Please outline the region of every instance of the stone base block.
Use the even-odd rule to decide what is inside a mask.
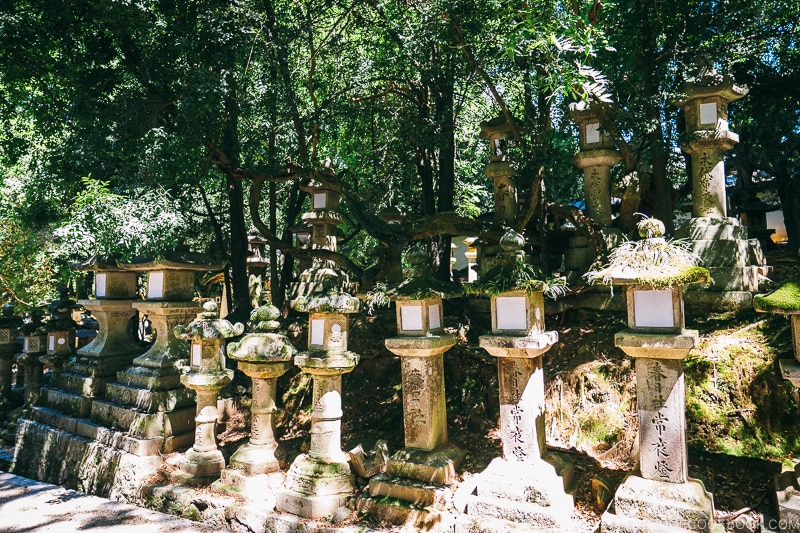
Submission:
[[[520,501],[545,507],[557,508],[563,511],[574,507],[574,499],[571,493],[574,470],[574,462],[563,456],[551,453],[546,456],[546,460],[539,460],[528,463],[524,463],[497,458],[480,474],[476,487],[478,496]]]
[[[573,529],[565,529],[546,527],[537,527],[530,524],[524,524],[498,518],[488,517],[483,516],[477,517],[466,515],[460,515],[456,521],[454,529],[454,533],[551,533],[566,531],[570,531]]]
[[[686,307],[698,312],[736,312],[744,310],[752,309],[753,296],[751,292],[741,291],[707,291],[693,290],[685,292],[684,299]]]
[[[795,533],[800,532],[800,481],[800,465],[796,465],[794,471],[786,471],[774,477],[780,533]]]
[[[407,502],[415,506],[432,507],[444,509],[448,501],[452,499],[452,492],[447,486],[433,485],[421,481],[402,478],[392,478],[384,474],[378,474],[369,480],[369,495],[374,498],[381,497],[388,497]]]
[[[570,519],[572,508],[561,508],[543,507],[539,505],[519,501],[483,496],[472,496],[467,503],[467,514],[472,517],[491,518],[514,523],[527,525],[535,531],[564,531]]]
[[[750,255],[749,244],[749,240],[691,240],[691,251],[701,258],[701,265],[712,265],[716,267],[725,267],[746,266]]]
[[[162,464],[160,455],[141,457],[108,447],[102,444],[29,419],[19,419],[14,460],[11,471],[15,474],[81,491],[87,493],[126,502],[136,503],[139,489],[150,476],[154,475]]]
[[[346,505],[352,494],[335,494],[319,496],[308,494],[304,494],[283,488],[276,493],[276,508],[281,511],[287,512],[295,515],[307,518],[320,518],[332,515],[337,509]]]
[[[134,366],[123,371],[117,372],[117,381],[122,384],[127,386],[141,389],[156,390],[160,390],[181,389],[180,374],[177,368],[162,368],[156,369],[138,366]]]
[[[426,450],[407,447],[400,450],[390,457],[387,466],[387,473],[391,476],[419,480],[424,482],[445,485],[452,483],[455,478],[456,471],[465,457],[466,452],[453,443],[448,442],[433,450]]]
[[[77,375],[91,377],[109,377],[115,379],[118,372],[127,368],[131,365],[134,355],[129,354],[114,356],[106,356],[100,357],[84,354],[79,350],[78,355],[65,363],[64,368],[65,372]]]
[[[280,471],[280,464],[275,455],[276,446],[262,445],[255,445],[249,442],[237,449],[230,459],[230,468],[240,472],[246,476],[255,476],[261,474],[266,474]]]
[[[312,459],[308,454],[302,454],[296,458],[286,475],[284,487],[276,493],[276,509],[309,518],[318,518],[331,514],[345,503],[352,495],[354,491],[354,477],[347,462],[326,463]]]
[[[779,359],[779,367],[783,378],[791,382],[796,387],[800,387],[800,363],[795,359]]]
[[[219,480],[212,484],[212,490],[251,501],[258,501],[260,506],[272,510],[275,506],[275,493],[283,484],[285,476],[282,472],[274,472],[267,474],[248,475],[239,470],[231,468],[226,468],[221,471]]]
[[[675,237],[679,239],[698,240],[748,240],[747,228],[741,225],[737,219],[729,217],[725,218],[701,217],[696,217],[689,220],[676,230]]]
[[[190,448],[179,462],[179,474],[187,474],[192,479],[185,485],[205,485],[219,478],[220,473],[225,467],[225,461],[222,453],[219,449],[204,451],[197,451]]]
[[[699,290],[718,291],[747,291],[754,292],[758,291],[760,280],[767,272],[766,267],[754,266],[717,266],[712,264],[711,266],[707,266],[711,277],[711,284],[706,288]]]
[[[168,412],[147,413],[128,408],[106,401],[95,401],[92,405],[91,418],[102,425],[127,431],[134,436],[143,438],[162,437],[166,438],[194,431],[195,419],[195,408],[191,407]]]
[[[455,516],[446,512],[429,508],[421,508],[404,501],[384,498],[361,497],[356,500],[355,507],[357,511],[366,513],[388,523],[404,526],[404,532],[408,528],[415,531],[424,531],[430,533],[437,533],[452,532],[455,521]]]
[[[105,388],[107,384],[113,381],[114,376],[88,376],[65,372],[58,372],[54,374],[51,386],[54,389],[58,389],[75,394],[90,397],[102,397],[105,392]]]
[[[109,383],[106,388],[105,398],[109,401],[121,405],[152,413],[170,411],[185,407],[193,407],[195,403],[195,392],[181,385],[177,388],[166,390],[151,390],[144,388],[139,388],[118,383]]]
[[[52,409],[66,414],[71,417],[86,418],[90,415],[93,398],[54,389],[47,388],[43,388],[41,392],[39,402],[45,406]]]
[[[714,523],[713,497],[698,480],[690,480],[685,483],[670,483],[651,480],[632,475],[617,489],[612,506],[603,515],[601,521],[601,533],[639,533],[644,532],[673,533],[690,531],[695,532],[715,533],[724,531],[723,525]]]

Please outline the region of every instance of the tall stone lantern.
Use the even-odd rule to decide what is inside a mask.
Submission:
[[[272,305],[266,304],[252,311],[247,327],[249,332],[238,341],[229,343],[227,347],[229,357],[237,362],[239,370],[252,379],[251,434],[248,442],[237,449],[230,459],[228,468],[222,471],[219,483],[215,484],[215,488],[243,496],[248,499],[269,500],[266,507],[274,508],[274,493],[284,480],[275,453],[278,446],[274,436],[273,418],[276,408],[275,404],[277,379],[290,369],[296,350],[287,337],[278,333],[280,310]]]
[[[708,281],[708,270],[693,265],[691,255],[685,255],[686,260],[666,261],[663,257],[680,258],[682,245],[664,240],[664,225],[656,219],[648,219],[639,223],[639,233],[644,239],[628,246],[627,253],[611,257],[611,263],[602,270],[588,275],[625,287],[629,327],[615,335],[615,345],[635,360],[637,402],[638,406],[640,463],[638,474],[629,476],[617,490],[612,506],[602,516],[601,531],[646,531],[669,525],[680,531],[719,531],[722,525],[715,525],[713,497],[705,488],[702,482],[688,477],[683,360],[698,342],[698,331],[685,329],[682,286],[687,283]]]
[[[75,301],[69,299],[67,286],[60,286],[59,291],[59,298],[51,302],[48,307],[49,318],[44,326],[47,333],[45,355],[41,356],[40,360],[45,367],[59,370],[63,364],[75,351],[75,332],[78,325],[72,318],[72,311],[80,307]]]
[[[181,375],[180,379],[182,384],[196,393],[195,441],[191,449],[186,452],[179,464],[179,471],[174,474],[174,478],[187,485],[203,484],[217,479],[225,465],[225,460],[216,443],[216,425],[218,417],[217,403],[219,390],[232,381],[234,372],[226,368],[225,359],[225,339],[241,335],[244,330],[244,325],[240,323],[232,324],[226,320],[218,318],[218,305],[212,301],[208,301],[203,304],[203,312],[194,320],[187,325],[176,325],[172,331],[178,339],[190,341],[189,371]]]
[[[490,521],[495,529],[513,530],[520,527],[515,521],[550,529],[567,527],[574,504],[572,495],[568,492],[574,468],[572,462],[545,450],[545,391],[542,356],[558,341],[558,332],[545,330],[543,284],[532,279],[522,283],[520,262],[524,262],[524,237],[510,230],[500,241],[502,252],[498,265],[481,280],[478,288],[492,285],[507,288],[491,295],[492,334],[481,336],[479,345],[497,359],[503,456],[493,460],[479,476],[475,493],[467,502],[466,515],[460,518],[456,527],[456,532],[468,532]]]
[[[350,468],[348,455],[341,450],[342,375],[351,372],[359,362],[359,355],[348,350],[349,314],[358,312],[361,303],[357,298],[338,289],[348,283],[346,275],[334,268],[318,267],[310,276],[318,282],[318,291],[307,298],[299,297],[294,307],[297,311],[309,313],[308,350],[295,357],[295,365],[313,378],[313,391],[311,421],[311,439],[309,451],[297,457],[287,473],[284,485],[277,493],[276,509],[308,518],[317,518],[330,515],[343,505],[356,489]]]
[[[20,328],[23,324],[23,319],[14,314],[14,306],[10,303],[2,306],[2,314],[0,314],[0,403],[7,404],[10,399],[10,395],[12,390],[12,374],[13,356],[19,352],[20,345],[18,340],[19,336]]]
[[[15,361],[24,373],[24,405],[29,406],[34,405],[38,400],[43,383],[43,366],[39,359],[45,351],[46,341],[46,334],[42,320],[42,315],[40,309],[35,309],[30,313],[29,318],[20,328],[20,334],[23,338],[22,351],[14,356]]]
[[[794,358],[778,360],[782,376],[796,387],[800,387],[800,279],[793,279],[785,282],[769,294],[759,295],[754,298],[754,307],[756,311],[781,314],[790,317]],[[787,531],[796,532],[800,531],[800,466],[796,465],[793,470],[783,472],[775,478],[776,497],[780,522],[787,525],[780,531]]]
[[[379,474],[371,478],[369,484],[370,499],[361,499],[357,505],[359,509],[369,511],[388,521],[401,521],[407,518],[394,512],[395,507],[390,504],[383,505],[375,498],[390,497],[411,504],[424,504],[428,512],[441,513],[442,496],[455,479],[456,471],[465,456],[465,451],[448,440],[443,354],[456,344],[455,336],[444,331],[443,314],[443,296],[450,297],[460,292],[459,288],[434,279],[427,267],[427,253],[422,249],[411,250],[407,257],[411,265],[407,279],[392,291],[396,309],[397,336],[385,340],[386,348],[399,357],[401,361],[405,446],[389,457],[386,474]]]

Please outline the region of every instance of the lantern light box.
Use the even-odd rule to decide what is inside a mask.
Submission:
[[[699,106],[700,125],[705,125],[716,124],[718,116],[717,115],[717,107],[716,103],[701,103]]]
[[[441,298],[430,298],[419,300],[396,300],[397,310],[396,317],[398,330],[398,334],[402,336],[423,336],[439,332],[442,328],[442,315],[443,311],[441,302]]]
[[[158,272],[150,272],[148,276],[148,282],[147,299],[156,299],[163,298],[164,292],[164,272],[156,271]]]
[[[202,363],[202,344],[200,343],[192,342],[191,347],[191,360],[190,365],[194,368],[199,368]]]
[[[590,144],[599,143],[601,139],[600,126],[599,122],[594,122],[592,123],[587,123],[585,127],[585,143]]]
[[[682,290],[678,286],[666,289],[655,289],[636,286],[628,288],[628,317],[629,327],[639,329],[679,330],[684,327]]]

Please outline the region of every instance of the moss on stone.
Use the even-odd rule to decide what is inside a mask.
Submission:
[[[775,290],[768,294],[755,296],[753,302],[754,308],[758,311],[763,312],[786,313],[796,313],[800,312],[800,279],[795,279],[784,282]]]

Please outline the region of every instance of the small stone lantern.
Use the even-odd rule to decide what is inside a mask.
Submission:
[[[72,318],[72,310],[81,307],[68,298],[68,288],[62,285],[59,289],[59,298],[50,303],[47,308],[50,316],[44,327],[47,332],[46,347],[46,354],[39,359],[47,367],[59,368],[67,357],[75,352],[75,333],[78,325]]]
[[[273,417],[275,410],[276,382],[291,366],[296,350],[286,336],[278,333],[280,311],[277,307],[267,304],[253,310],[248,323],[249,332],[237,342],[228,343],[227,350],[230,358],[237,361],[239,370],[252,379],[251,432],[249,442],[239,447],[229,460],[229,468],[222,471],[219,483],[214,484],[217,490],[236,493],[249,499],[270,500],[266,507],[273,509],[275,492],[283,481],[279,463],[275,453],[278,446],[273,433]]]
[[[351,372],[358,363],[359,355],[348,350],[348,315],[359,311],[360,303],[358,299],[336,289],[347,283],[346,275],[331,268],[319,268],[312,276],[319,281],[320,291],[309,297],[298,298],[295,305],[297,311],[309,313],[308,351],[295,356],[295,364],[313,377],[313,391],[311,421],[311,439],[309,451],[297,457],[287,473],[283,488],[277,492],[276,505],[278,510],[309,518],[316,518],[331,515],[351,497],[355,489],[348,456],[341,449],[342,375]]]
[[[20,334],[23,338],[22,351],[14,356],[14,361],[23,368],[24,378],[24,402],[26,406],[34,405],[38,400],[43,382],[43,366],[39,359],[45,353],[46,337],[40,309],[35,309],[29,314],[30,319],[20,327]]]
[[[218,307],[216,302],[208,301],[203,304],[203,311],[199,317],[185,326],[178,325],[172,330],[177,338],[191,341],[189,372],[181,375],[181,383],[196,392],[195,440],[193,447],[185,454],[180,464],[180,469],[175,478],[188,485],[201,484],[216,479],[225,465],[224,458],[216,443],[216,424],[218,417],[217,404],[219,390],[233,380],[233,371],[225,368],[224,342],[226,338],[242,335],[245,326],[241,323],[233,324],[226,320],[218,318]]]
[[[19,336],[20,328],[23,324],[22,318],[14,314],[14,306],[10,303],[2,306],[2,314],[0,314],[0,402],[6,403],[10,399],[10,395],[12,390],[12,374],[13,356],[19,351],[20,345],[18,340]]]
[[[311,196],[311,204],[312,210],[303,214],[301,219],[312,227],[310,248],[321,248],[336,251],[337,247],[337,237],[336,226],[343,221],[342,215],[338,212],[340,192],[327,183],[329,179],[336,178],[332,170],[328,169],[324,181],[321,174],[303,181],[299,188]]]

